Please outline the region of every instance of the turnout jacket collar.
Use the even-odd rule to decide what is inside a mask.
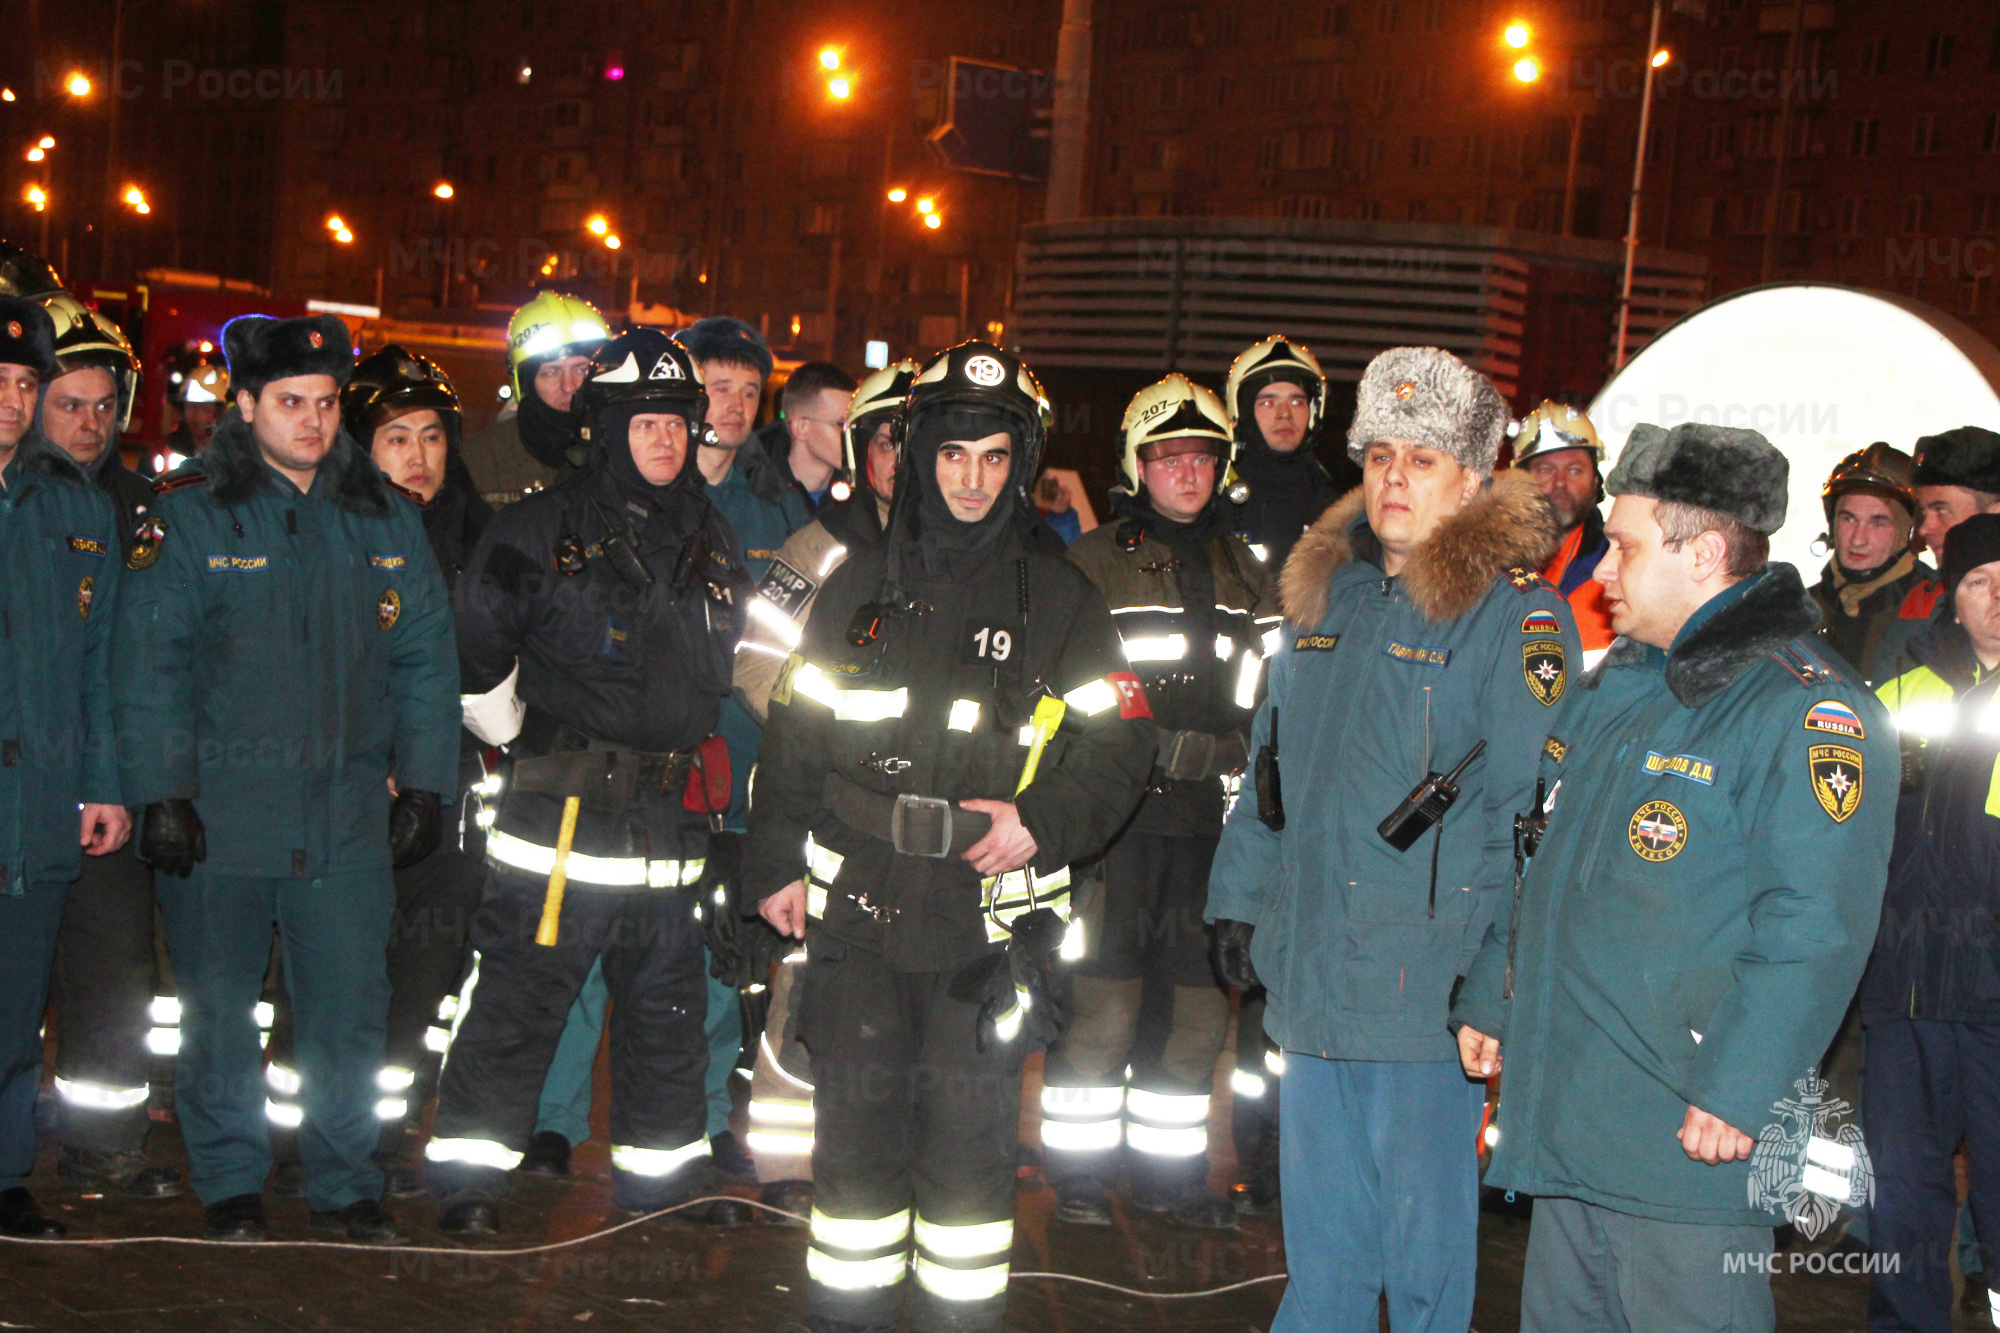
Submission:
[[[1540,569],[1560,540],[1554,513],[1526,474],[1502,473],[1412,551],[1398,577],[1407,596],[1430,624],[1453,620],[1474,609],[1496,579],[1511,569]],[[1280,602],[1287,620],[1302,631],[1316,625],[1326,613],[1330,583],[1337,572],[1358,557],[1379,561],[1379,546],[1366,521],[1362,488],[1357,487],[1327,510],[1300,539],[1286,563],[1280,581]]]
[[[1666,656],[1665,674],[1668,687],[1681,706],[1696,710],[1730,686],[1754,665],[1792,641],[1810,634],[1819,622],[1819,609],[1807,593],[1794,566],[1774,562],[1744,582],[1742,593],[1698,622],[1691,633],[1685,633]],[[1654,649],[1621,635],[1584,682],[1584,689],[1596,690],[1607,670],[1646,667]]]
[[[274,486],[272,471],[265,462],[249,427],[233,405],[222,419],[208,448],[188,466],[199,469],[208,479],[210,499],[224,509],[245,503]],[[329,498],[339,507],[364,517],[385,518],[392,512],[391,487],[374,462],[342,427],[318,471],[327,486]]]

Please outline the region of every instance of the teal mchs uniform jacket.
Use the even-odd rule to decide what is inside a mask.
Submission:
[[[5,490],[0,492],[0,892],[19,896],[26,880],[68,882],[81,872],[79,804],[121,804],[112,729],[110,659],[121,546],[112,501],[62,451],[31,429],[4,470]]]
[[[1260,821],[1254,765],[1226,822],[1212,873],[1206,915],[1256,925],[1251,958],[1269,993],[1265,1029],[1282,1047],[1332,1059],[1419,1062],[1457,1058],[1447,1023],[1451,994],[1512,891],[1512,815],[1530,806],[1539,752],[1563,707],[1581,648],[1568,603],[1534,573],[1557,541],[1553,515],[1524,473],[1501,475],[1387,578],[1357,490],[1328,510],[1299,541],[1280,579],[1286,634],[1253,726],[1252,755],[1276,736],[1286,825],[1277,833]],[[1461,793],[1438,828],[1401,853],[1379,835],[1376,827],[1430,771],[1449,772],[1483,739],[1487,747],[1460,778]]]
[[[1503,1041],[1499,1134],[1486,1184],[1543,1196],[1562,1196],[1657,1220],[1718,1225],[1774,1225],[1797,1193],[1805,1159],[1797,1109],[1857,987],[1876,930],[1891,844],[1899,775],[1898,745],[1883,707],[1811,638],[1818,614],[1792,566],[1775,563],[1710,600],[1687,623],[1669,654],[1620,638],[1588,677],[1545,744],[1541,776],[1552,794],[1549,826],[1527,873],[1513,931],[1512,996],[1508,995],[1508,933],[1490,938],[1457,1001],[1454,1019]],[[1760,1142],[1752,1161],[1710,1166],[1687,1157],[1676,1135],[1691,1104]]]
[[[305,494],[263,462],[248,428],[231,408],[203,456],[167,478],[134,546],[118,619],[116,708],[125,799],[131,805],[192,797],[206,830],[209,872],[248,877],[316,876],[389,865],[387,780],[454,799],[458,760],[459,675],[448,595],[415,505],[395,489],[343,431]]]

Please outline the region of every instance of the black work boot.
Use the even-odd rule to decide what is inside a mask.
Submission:
[[[66,1235],[66,1227],[59,1221],[45,1215],[26,1188],[17,1186],[0,1192],[0,1233],[12,1236],[33,1239],[56,1239]]]
[[[515,1169],[520,1174],[566,1179],[570,1174],[571,1144],[563,1134],[552,1131],[539,1131],[532,1136],[519,1164]]]
[[[441,1233],[460,1238],[484,1238],[498,1235],[500,1227],[497,1205],[490,1195],[481,1190],[461,1190],[445,1197],[438,1204],[436,1226]]]
[[[217,1201],[205,1208],[204,1234],[207,1239],[239,1241],[268,1241],[271,1235],[260,1194],[242,1194]]]
[[[362,1199],[335,1211],[312,1211],[310,1225],[313,1230],[341,1233],[350,1244],[371,1246],[399,1246],[409,1243],[410,1235],[376,1200]]]
[[[792,1228],[807,1227],[815,1199],[815,1191],[811,1180],[798,1179],[769,1182],[760,1187],[759,1201],[769,1208],[783,1211],[779,1213],[758,1209],[758,1219],[762,1224]]]
[[[137,1198],[160,1199],[176,1197],[184,1192],[183,1176],[173,1168],[153,1162],[140,1151],[102,1151],[65,1146],[61,1149],[57,1169],[58,1176],[86,1190]]]
[[[1057,1193],[1056,1220],[1072,1225],[1110,1227],[1113,1223],[1110,1192],[1103,1182],[1093,1177],[1080,1177],[1052,1182]]]

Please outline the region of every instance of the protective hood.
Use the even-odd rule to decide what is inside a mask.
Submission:
[[[559,468],[570,462],[568,450],[573,441],[574,423],[572,413],[551,408],[533,388],[531,375],[527,392],[519,398],[516,418],[522,444],[536,461],[549,468]]]
[[[1016,523],[1021,442],[1016,424],[1002,413],[977,407],[957,406],[923,416],[914,426],[902,449],[896,497],[891,516],[891,528],[901,543],[914,542],[920,549],[927,573],[946,577],[965,566],[969,557],[979,557]],[[941,446],[952,441],[974,441],[999,433],[1008,434],[1012,447],[1009,474],[987,513],[975,524],[956,519],[938,484],[935,459]]]

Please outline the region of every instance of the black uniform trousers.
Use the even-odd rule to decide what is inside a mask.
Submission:
[[[573,1002],[600,956],[610,997],[611,1139],[615,1201],[632,1211],[665,1207],[695,1196],[709,1179],[706,1091],[706,966],[693,889],[603,889],[571,882],[566,888],[555,946],[536,944],[548,876],[493,866],[471,930],[474,961],[445,1058],[425,1173],[427,1189],[438,1198],[473,1189],[498,1198],[534,1131],[540,1094]]]
[[[1870,1245],[1876,1254],[1899,1256],[1896,1272],[1876,1272],[1871,1289],[1868,1328],[1876,1333],[1909,1330],[1945,1333],[1953,1326],[1949,1263],[1958,1204],[1953,1156],[1962,1140],[1967,1149],[1974,1230],[1981,1239],[2000,1235],[2000,1024],[1908,1020],[1868,1025],[1862,1078],[1863,1118],[1875,1180],[1875,1199],[1870,1221]],[[1982,1244],[1989,1283],[1996,1271],[1993,1253]]]
[[[149,1129],[147,1107],[152,1056],[147,1043],[158,969],[154,938],[154,881],[152,868],[136,858],[136,838],[112,854],[84,857],[80,877],[67,888],[50,988],[57,1022],[56,1090],[60,1107],[60,1141],[67,1147],[104,1152],[136,1152],[142,1148]]]
[[[40,1031],[66,887],[61,881],[16,879],[0,895],[0,1191],[22,1186],[32,1168],[36,1149],[34,1109],[43,1062],[43,1043]]]
[[[385,960],[390,988],[383,1067],[377,1079],[383,1152],[394,1155],[401,1150],[405,1136],[419,1131],[424,1107],[435,1090],[438,1042],[431,1029],[445,1020],[444,1001],[458,990],[468,959],[471,921],[479,903],[486,873],[482,863],[447,843],[422,860],[394,872],[396,902]],[[269,1047],[270,1063],[281,1072],[270,1079],[270,1103],[277,1117],[272,1126],[272,1153],[277,1162],[298,1160],[297,1136],[291,1127],[301,1090],[294,1055],[289,989],[281,984],[269,991],[275,1014]]]
[[[1219,842],[1215,836],[1162,834],[1128,829],[1106,850],[1103,891],[1084,914],[1085,956],[1074,964],[1075,1014],[1067,1034],[1050,1056],[1044,1094],[1044,1146],[1047,1173],[1054,1182],[1110,1179],[1115,1172],[1121,1138],[1136,1187],[1186,1186],[1206,1173],[1206,1126],[1214,1066],[1227,1035],[1228,999],[1213,971],[1209,930],[1203,920],[1209,871]],[[1156,1036],[1142,1020],[1154,1012],[1164,1019]]]
[[[808,1257],[809,1313],[866,1325],[893,1325],[904,1302],[913,1238],[915,1289],[909,1325],[919,1333],[1000,1328],[1013,1231],[1022,1040],[978,1042],[978,1005],[950,998],[951,973],[892,972],[879,953],[809,934],[798,1031],[811,1056],[815,1094],[813,1176],[816,1198]]]

